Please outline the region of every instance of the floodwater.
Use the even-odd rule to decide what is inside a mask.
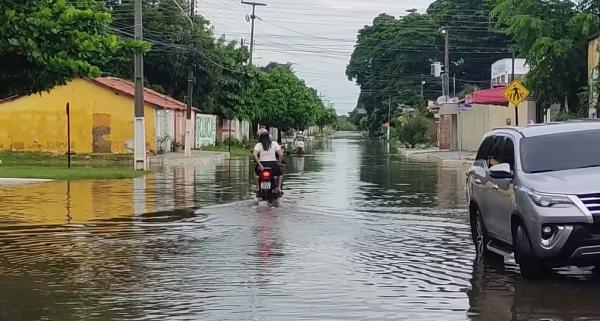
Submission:
[[[542,282],[522,281],[514,264],[475,265],[464,196],[464,169],[445,168],[434,163],[410,162],[387,152],[383,144],[347,134],[338,134],[336,138],[317,143],[309,156],[288,159],[285,197],[278,208],[255,203],[251,196],[251,166],[247,160],[236,160],[205,168],[163,168],[145,178],[127,181],[60,182],[36,185],[0,186],[0,320],[12,320],[419,320],[600,320],[600,279],[588,269],[564,268]]]

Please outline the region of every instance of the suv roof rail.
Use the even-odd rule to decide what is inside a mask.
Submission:
[[[492,129],[492,131],[501,130],[507,130],[514,131],[524,136],[524,135],[521,130],[521,127],[511,127],[505,126],[507,127],[497,127]]]

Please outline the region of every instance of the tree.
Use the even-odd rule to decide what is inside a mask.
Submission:
[[[0,97],[18,94],[29,94],[50,89],[57,85],[61,85],[76,77],[98,76],[101,72],[101,67],[120,57],[131,56],[134,50],[148,50],[147,46],[140,42],[122,41],[107,30],[112,16],[93,1],[79,1],[77,6],[65,0],[47,1],[23,0],[19,1],[1,1],[0,6],[0,48]]]
[[[174,1],[149,0],[143,2],[144,20],[144,39],[153,44],[153,50],[145,56],[145,77],[150,86],[162,88],[162,92],[182,100],[187,96],[188,71],[190,66],[195,66],[196,85],[193,92],[194,105],[209,113],[222,114],[227,108],[236,109],[240,104],[244,86],[247,81],[243,65],[249,57],[247,48],[238,46],[233,42],[226,42],[223,37],[219,38],[215,37],[208,21],[198,14],[193,17],[193,30],[186,15],[180,8],[190,8],[189,0],[178,0],[179,7]],[[133,32],[133,0],[121,0],[110,5],[114,19],[112,26],[115,33],[125,38],[131,37]],[[132,61],[127,61],[111,72],[125,78],[132,77]]]
[[[380,133],[388,115],[388,100],[392,99],[392,106],[405,105],[415,108],[425,108],[424,98],[434,99],[441,95],[441,79],[430,76],[430,67],[431,61],[444,61],[444,40],[439,28],[443,27],[449,31],[451,75],[457,77],[458,93],[464,86],[489,83],[490,75],[490,67],[493,62],[509,55],[506,36],[500,33],[489,20],[489,13],[497,0],[438,0],[432,3],[424,15],[411,10],[407,15],[397,18],[382,13],[373,20],[373,24],[365,27],[359,31],[356,46],[346,70],[346,75],[360,86],[361,91],[356,107],[364,108],[367,113],[363,119],[372,135]],[[424,97],[420,95],[422,81],[426,81],[424,88]]]
[[[581,102],[577,99],[578,94],[587,84],[587,53],[588,37],[599,30],[600,21],[597,15],[592,12],[595,8],[590,1],[588,6],[584,1],[578,5],[572,1],[554,0],[501,0],[492,13],[507,34],[513,37],[518,51],[527,61],[531,69],[525,79],[525,83],[528,88],[533,90],[534,96],[540,105],[547,108],[554,103],[560,103],[563,107],[568,105],[570,110],[582,115],[587,114],[587,103]],[[519,16],[513,13],[520,12]]]
[[[325,108],[323,108],[319,110],[316,121],[316,125],[322,128],[323,127],[327,126],[336,125],[338,120],[337,112],[336,112],[335,108],[329,107]]]
[[[303,130],[317,123],[318,116],[325,108],[315,90],[306,86],[293,72],[290,66],[272,63],[262,68],[250,67],[248,75],[249,79],[243,101],[238,110],[238,114],[243,118],[249,119],[256,123],[265,123],[284,131],[293,128]]]
[[[337,130],[344,131],[355,131],[357,130],[357,126],[352,122],[349,115],[339,115],[338,118],[336,126],[337,126]]]

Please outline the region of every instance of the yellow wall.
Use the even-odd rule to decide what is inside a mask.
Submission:
[[[67,142],[67,137],[65,105],[69,101],[71,108],[71,149],[77,153],[93,153],[93,132],[94,114],[110,114],[110,133],[103,136],[103,140],[110,142],[110,152],[115,153],[129,153],[133,152],[125,146],[133,141],[133,98],[127,95],[121,94],[117,95],[114,91],[96,84],[88,80],[76,79],[63,86],[56,87],[49,92],[22,97],[12,101],[0,103],[0,150],[44,151],[55,152],[66,152]],[[154,109],[151,105],[145,104],[146,139],[148,150],[155,150],[155,116]],[[97,122],[107,121],[107,116],[96,115]]]

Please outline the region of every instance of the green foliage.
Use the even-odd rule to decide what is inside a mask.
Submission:
[[[560,112],[562,113],[557,114],[552,121],[565,121],[569,120],[583,118],[577,114],[564,112]]]
[[[283,130],[292,128],[303,129],[316,124],[323,126],[336,123],[335,110],[326,108],[314,89],[310,88],[296,76],[290,66],[272,63],[262,69],[246,65],[249,55],[247,48],[214,36],[210,23],[199,15],[193,17],[193,29],[187,16],[180,8],[190,8],[189,0],[143,0],[144,26],[144,42],[134,41],[134,0],[109,0],[105,1],[87,0],[25,0],[19,1],[0,2],[0,85],[0,97],[16,94],[26,94],[50,89],[75,77],[92,77],[108,75],[131,79],[133,75],[133,55],[136,50],[144,52],[144,73],[146,85],[183,101],[187,95],[188,73],[193,66],[196,80],[193,95],[193,104],[208,113],[221,114],[228,109],[234,109],[240,118],[265,123]]]
[[[21,0],[19,1],[0,1],[0,59],[2,63],[0,69],[0,97],[17,94],[27,94],[47,90],[57,85],[65,84],[69,80],[76,77],[99,76],[102,66],[109,64],[114,58],[132,54],[134,50],[148,50],[146,44],[130,41],[122,41],[107,30],[112,16],[98,6],[94,7],[95,1],[81,1],[81,9],[66,0],[45,1]]]
[[[215,37],[208,21],[198,14],[193,19],[193,31],[190,36],[191,25],[188,19],[174,1],[147,0],[143,1],[144,23],[144,39],[153,44],[153,50],[144,57],[145,69],[145,77],[148,84],[160,86],[168,94],[183,101],[187,94],[188,74],[190,66],[194,66],[196,82],[193,95],[193,103],[204,111],[215,114],[222,114],[227,108],[235,109],[240,105],[244,87],[247,80],[244,69],[244,64],[249,56],[247,48],[238,46],[233,42],[227,42],[222,38]],[[123,0],[112,5],[113,22],[112,30],[121,37],[128,38],[133,34],[133,0]],[[113,66],[106,72],[130,79],[133,72],[131,58]],[[177,0],[181,8],[189,8],[189,0]]]
[[[307,87],[304,82],[297,77],[288,65],[270,64],[263,68],[253,68],[249,70],[249,84],[245,91],[245,95],[242,103],[237,110],[238,115],[255,123],[264,123],[278,128],[283,131],[293,128],[303,130],[313,125],[317,124],[317,120],[321,120],[322,124],[326,124],[331,120],[324,114],[328,112],[314,89]]]
[[[319,107],[316,121],[316,125],[320,127],[328,126],[332,125],[336,125],[338,121],[338,116],[335,109],[330,107],[326,108],[320,108]]]
[[[429,142],[430,139],[427,137],[428,127],[429,122],[426,118],[418,114],[417,116],[409,118],[398,127],[396,129],[396,133],[399,139],[409,147],[414,148],[418,144],[423,144]]]
[[[353,117],[355,125],[360,126],[360,122],[373,135],[379,134],[388,116],[388,101],[391,97],[391,112],[395,112],[397,106],[404,105],[415,108],[425,108],[424,98],[434,99],[441,94],[441,79],[429,76],[431,61],[444,61],[444,40],[439,28],[445,26],[449,30],[451,74],[457,76],[457,86],[489,82],[490,76],[490,66],[494,61],[507,56],[506,37],[498,32],[490,22],[488,14],[497,0],[439,0],[432,3],[426,14],[420,14],[413,11],[405,16],[397,18],[384,14],[375,18],[372,25],[366,26],[359,31],[356,46],[346,71],[348,78],[355,81],[362,88],[356,108],[364,108],[368,114]],[[424,86],[424,97],[420,93],[422,80],[426,82]]]
[[[349,116],[345,115],[340,115],[342,116],[338,116],[337,123],[337,130],[342,131],[355,131],[358,129],[356,125],[352,122]]]
[[[583,1],[577,6],[575,2],[559,0],[501,0],[491,14],[498,20],[498,25],[503,27],[506,34],[513,37],[520,55],[526,58],[531,68],[524,82],[528,88],[533,90],[536,99],[542,106],[547,107],[554,103],[560,103],[564,106],[568,102],[569,108],[577,113],[583,113],[587,108],[587,104],[579,102],[577,95],[587,83],[587,55],[588,37],[599,30],[600,22],[597,13],[598,1]]]

